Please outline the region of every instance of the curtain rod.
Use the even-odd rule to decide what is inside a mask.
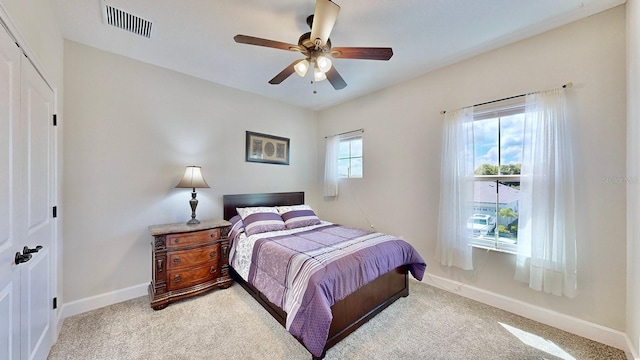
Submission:
[[[325,140],[326,139],[330,137],[345,135],[350,133],[359,132],[364,132],[364,128],[360,128],[360,129],[353,130],[337,134],[329,136],[325,136]]]
[[[478,106],[485,105],[493,103],[512,99],[522,97],[533,93],[524,93],[526,94],[522,94],[504,98],[496,100],[494,100],[486,102],[473,105],[473,107]],[[573,85],[572,81],[562,85],[561,87],[564,88],[571,88]],[[444,114],[448,111],[445,110],[439,113]]]

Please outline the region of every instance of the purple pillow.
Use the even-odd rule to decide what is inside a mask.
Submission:
[[[284,221],[278,213],[276,208],[270,207],[251,207],[247,208],[238,208],[236,209],[238,213],[242,218],[246,235],[248,236],[263,232],[283,230],[285,229]]]
[[[288,229],[303,227],[321,224],[320,220],[310,206],[306,205],[296,205],[292,206],[281,206],[277,207],[278,211],[283,219],[285,226]]]
[[[228,237],[231,245],[232,244],[233,244],[240,234],[244,232],[244,227],[242,219],[240,215],[236,215],[229,220],[231,224],[231,225]]]

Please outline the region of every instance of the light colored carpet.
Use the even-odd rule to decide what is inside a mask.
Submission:
[[[172,304],[160,311],[154,311],[149,306],[147,297],[138,298],[65,319],[59,338],[49,354],[48,360],[70,359],[311,359],[311,354],[238,285],[234,284],[230,289],[214,291],[202,296]],[[565,359],[626,359],[624,352],[459,296],[416,281],[410,281],[410,297],[402,298],[327,352],[325,359]]]

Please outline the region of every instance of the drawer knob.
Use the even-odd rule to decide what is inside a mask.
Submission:
[[[174,238],[174,243],[177,244],[179,243],[179,239],[177,237],[175,240]]]
[[[217,253],[215,250],[210,252],[210,257],[212,258],[216,258],[217,254]]]
[[[210,274],[213,274],[217,271],[216,270],[215,266],[211,266],[210,270]]]
[[[175,256],[177,257],[174,257],[172,261],[173,261],[173,264],[180,264],[181,262],[181,258],[179,256]]]
[[[178,275],[175,275],[174,278],[174,282],[177,283],[181,282],[181,277],[178,273]]]

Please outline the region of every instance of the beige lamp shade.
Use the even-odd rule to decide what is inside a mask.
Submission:
[[[183,177],[180,182],[176,186],[176,188],[209,188],[209,186],[206,182],[202,175],[201,168],[200,166],[187,166]]]

